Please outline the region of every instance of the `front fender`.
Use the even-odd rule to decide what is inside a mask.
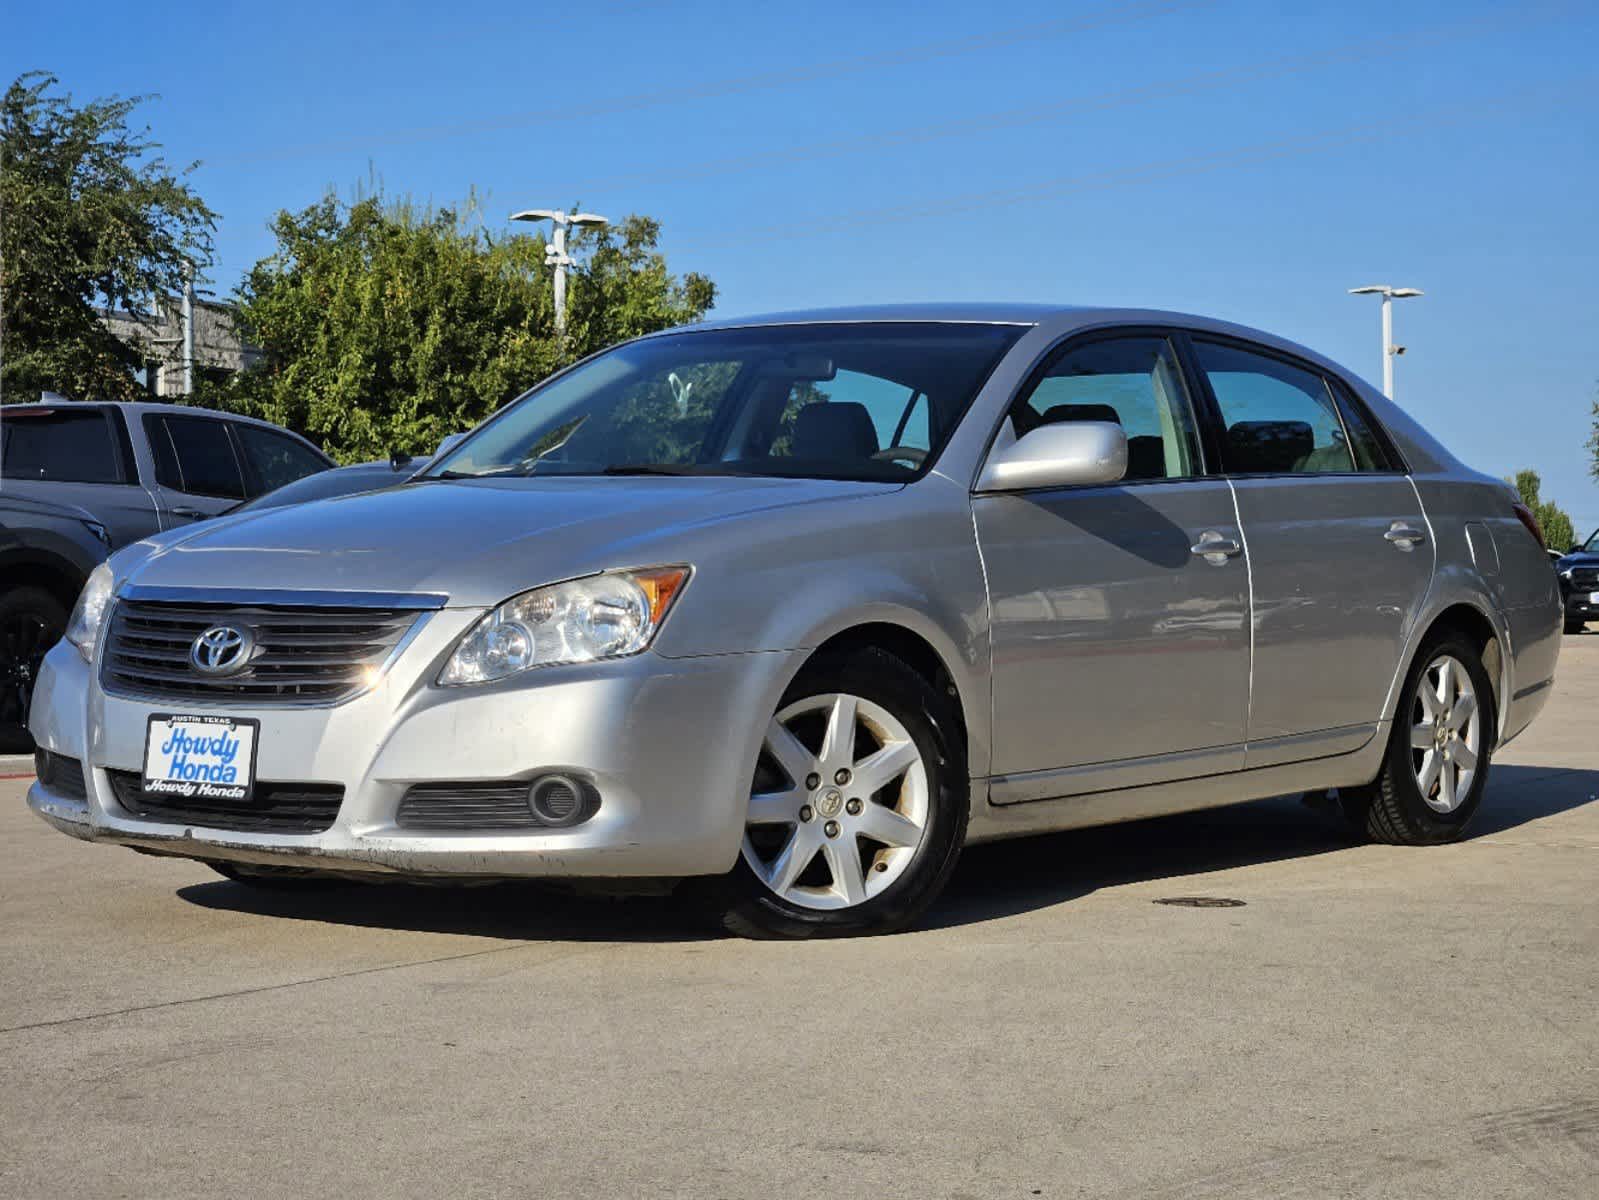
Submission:
[[[991,714],[988,598],[966,491],[942,477],[930,476],[896,493],[771,517],[733,543],[706,543],[697,548],[694,577],[657,641],[656,651],[666,657],[769,651],[808,651],[849,630],[873,623],[891,624],[922,638],[942,660],[954,683],[966,718],[970,766],[974,775],[987,773]]]

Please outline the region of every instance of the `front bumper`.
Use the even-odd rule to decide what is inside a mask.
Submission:
[[[1591,597],[1599,592],[1571,590],[1563,597],[1566,620],[1599,621],[1599,603],[1593,603]]]
[[[479,612],[448,609],[435,614],[377,687],[345,704],[320,708],[249,707],[125,699],[103,693],[90,666],[64,641],[48,653],[34,693],[30,725],[40,747],[83,763],[87,797],[81,800],[35,782],[27,802],[40,817],[71,836],[204,860],[425,876],[478,877],[669,877],[722,873],[739,855],[749,784],[765,725],[751,714],[771,713],[802,654],[786,651],[669,660],[652,652],[606,663],[546,669],[495,685],[444,689],[431,686],[443,658]],[[141,769],[148,715],[175,710],[259,719],[258,781],[341,784],[345,794],[333,826],[317,834],[241,832],[139,818],[118,804],[105,771]],[[583,775],[601,795],[598,812],[570,829],[449,833],[410,831],[396,822],[400,800],[412,783],[526,779],[550,770]]]

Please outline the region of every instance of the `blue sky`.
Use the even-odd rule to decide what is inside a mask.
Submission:
[[[162,4],[23,7],[10,15],[0,68],[53,70],[76,95],[159,93],[145,114],[173,160],[203,159],[194,181],[222,218],[212,286],[223,295],[269,246],[268,217],[378,176],[389,191],[449,204],[477,187],[492,223],[518,207],[578,204],[612,217],[639,211],[660,218],[673,269],[704,271],[721,287],[720,314],[838,303],[955,298],[1136,304],[1204,312],[1267,328],[1318,348],[1370,378],[1381,376],[1376,302],[1343,293],[1371,281],[1423,287],[1428,296],[1397,305],[1398,399],[1469,463],[1501,475],[1531,465],[1585,533],[1599,525],[1599,493],[1583,446],[1599,379],[1599,138],[1598,5],[1587,2],[1278,4],[1251,0],[1023,0],[987,7],[942,0],[897,4],[818,0],[806,5],[690,0],[592,1],[566,11],[427,4]]]

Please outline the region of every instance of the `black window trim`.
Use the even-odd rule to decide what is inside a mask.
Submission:
[[[1160,486],[1221,480],[1219,447],[1213,443],[1206,402],[1214,403],[1207,388],[1202,394],[1197,389],[1186,339],[1187,330],[1182,326],[1143,322],[1135,324],[1109,324],[1071,330],[1042,349],[1007,402],[990,434],[978,462],[979,476],[1014,408],[1032,394],[1057,359],[1082,347],[1099,342],[1141,337],[1157,337],[1166,340],[1171,346],[1184,385],[1197,438],[1200,460],[1198,474],[1149,479],[1124,479],[1108,484],[1073,484],[1013,490],[1005,494],[1064,491],[1091,488]]]
[[[1325,478],[1408,476],[1410,471],[1386,430],[1339,373],[1272,346],[1233,335],[1202,330],[1186,329],[1184,334],[1190,359],[1190,370],[1204,396],[1208,419],[1213,427],[1213,439],[1222,476],[1230,479]],[[1227,470],[1223,444],[1226,424],[1217,399],[1198,357],[1196,343],[1215,344],[1274,360],[1320,378],[1328,390],[1340,427],[1351,450],[1352,469],[1347,471],[1283,472],[1235,472]],[[1339,401],[1338,389],[1374,433],[1387,464],[1379,470],[1361,470],[1354,463],[1353,445]]]

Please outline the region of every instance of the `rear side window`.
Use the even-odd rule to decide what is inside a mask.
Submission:
[[[1125,481],[1191,477],[1202,473],[1196,428],[1182,373],[1168,339],[1157,336],[1125,336],[1066,348],[1047,368],[1030,393],[1011,410],[1018,437],[1045,424],[1074,421],[1105,421],[1120,424],[1128,438],[1128,465]]]
[[[110,422],[103,411],[93,408],[81,411],[7,409],[0,418],[0,472],[6,479],[118,484],[126,482]]]
[[[234,429],[251,475],[251,496],[259,495],[327,468],[328,463],[297,439],[256,426],[235,422]]]
[[[194,495],[240,499],[245,495],[242,473],[224,422],[206,418],[179,416],[148,416],[145,422],[157,468],[157,481],[170,489]]]
[[[1370,428],[1319,372],[1230,345],[1195,340],[1196,355],[1217,402],[1222,417],[1224,468],[1231,474],[1344,473],[1387,470],[1387,463]],[[1358,423],[1351,430],[1345,417]]]

